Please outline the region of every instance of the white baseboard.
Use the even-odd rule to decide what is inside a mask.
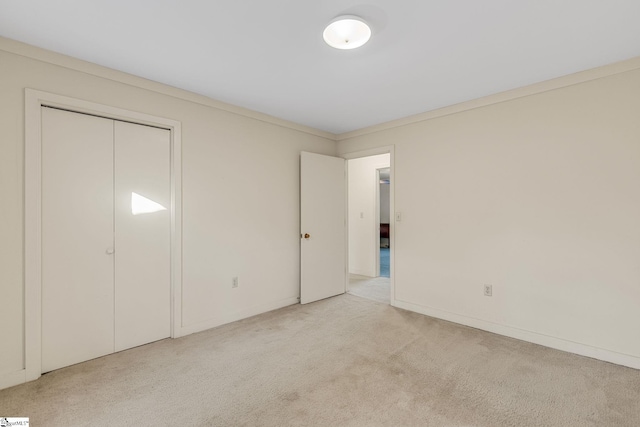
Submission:
[[[2,374],[0,374],[0,389],[5,389],[17,385],[22,384],[26,382],[26,371],[27,370],[23,369],[18,371]]]
[[[274,310],[299,303],[298,297],[293,297],[281,300],[259,305],[243,310],[231,313],[202,322],[182,327],[175,336],[176,338],[212,328]],[[6,388],[25,383],[27,378],[26,369],[21,370],[4,374],[0,374],[0,390]]]
[[[368,278],[375,278],[376,276],[375,274],[371,275],[372,271],[369,271],[356,269],[348,272],[350,274],[367,277]]]
[[[204,321],[182,327],[176,336],[176,338],[199,332],[219,326],[236,321],[281,308],[299,303],[298,297],[293,297],[264,304],[257,305],[241,311],[233,312]]]
[[[640,369],[640,357],[634,356],[571,341],[509,326],[494,323],[458,314],[395,299],[392,303],[393,306],[426,315],[432,317],[464,325],[509,337],[560,350],[636,369]]]

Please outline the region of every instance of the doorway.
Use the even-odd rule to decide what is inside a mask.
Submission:
[[[385,153],[349,159],[347,163],[348,177],[348,244],[349,250],[348,283],[347,290],[350,294],[387,304],[392,303],[391,280],[391,205],[391,153]]]
[[[42,324],[51,326],[51,322],[43,322],[43,307],[49,297],[56,294],[57,288],[50,292],[43,281],[52,270],[44,264],[53,259],[43,257],[49,244],[57,241],[45,233],[58,230],[56,227],[43,227],[43,223],[51,212],[50,207],[61,205],[57,202],[47,204],[45,198],[53,194],[47,189],[54,180],[42,178],[51,172],[43,162],[47,148],[43,142],[43,124],[46,111],[83,117],[93,122],[101,121],[106,132],[115,131],[119,136],[102,138],[115,144],[132,138],[138,142],[137,132],[156,131],[163,135],[163,168],[164,192],[162,197],[147,192],[143,194],[122,192],[127,198],[121,206],[128,206],[133,222],[144,217],[146,222],[152,217],[163,218],[164,281],[162,293],[156,293],[161,301],[162,331],[158,333],[159,339],[166,336],[177,337],[182,336],[181,313],[181,190],[181,125],[177,121],[25,88],[25,314],[24,323],[25,344],[23,381],[36,380],[44,371],[61,366],[43,364],[43,355],[47,350],[44,340],[48,336]],[[104,323],[108,329],[120,328],[122,341],[110,340],[109,347],[121,349],[139,344],[137,336],[125,335],[136,330],[116,325],[119,320],[127,324],[130,317],[140,326],[139,313],[126,307],[127,302],[140,300],[140,298],[128,298],[126,293],[118,292],[125,300],[114,306],[100,305],[101,313],[126,313]],[[121,173],[111,178],[110,174],[116,170],[139,171],[139,164],[147,164],[150,159],[136,160],[132,166],[125,163],[133,157],[125,154],[117,164],[101,167],[102,175],[90,169],[98,178],[109,175],[103,182],[123,189],[128,175]],[[85,202],[92,206],[110,198],[97,196],[91,191],[89,196],[71,198],[71,202],[80,204],[78,211],[70,208],[68,212],[77,216]],[[141,148],[138,143],[123,143],[120,150],[107,148],[103,150],[106,154],[94,159],[98,161]],[[99,259],[104,261],[114,257],[115,247],[102,245]],[[116,277],[119,273],[136,272],[140,265],[124,269],[121,261],[120,268],[107,268]],[[128,259],[122,251],[134,246],[120,239],[119,260]],[[157,339],[154,332],[141,337],[142,342]],[[145,304],[152,302],[146,290],[140,289]],[[107,302],[117,299],[116,293],[107,295]],[[117,213],[108,207],[103,212],[111,212],[113,221]],[[128,224],[120,218],[120,231]],[[65,157],[78,158],[75,152]],[[148,151],[143,147],[139,152],[144,155]],[[60,174],[67,173],[65,168],[60,168]],[[105,233],[113,237],[113,229]],[[92,236],[96,227],[90,226]],[[63,125],[62,130],[73,127]],[[142,325],[146,333],[151,330]],[[152,326],[159,324],[151,319]],[[89,155],[97,156],[90,149]],[[151,232],[153,239],[157,234]]]
[[[378,260],[378,276],[390,278],[390,218],[390,168],[378,169],[378,192],[379,232],[380,240]]]

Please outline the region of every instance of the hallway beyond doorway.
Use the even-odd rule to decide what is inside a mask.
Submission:
[[[380,277],[390,278],[390,250],[387,246],[387,248],[380,248]]]
[[[386,304],[390,304],[390,281],[389,277],[378,277],[374,278],[352,274],[349,275],[349,282],[348,293],[360,297],[365,298]]]

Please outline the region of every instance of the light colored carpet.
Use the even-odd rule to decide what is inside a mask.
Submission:
[[[389,304],[390,302],[390,281],[389,277],[380,277],[372,278],[358,275],[350,274],[348,292],[355,295],[377,301],[382,303]]]
[[[347,294],[308,305],[296,305],[176,340],[166,340],[55,371],[34,382],[0,391],[0,416],[29,416],[33,426],[165,426],[176,425],[203,426],[636,426],[640,425],[640,371],[566,353],[434,319]]]

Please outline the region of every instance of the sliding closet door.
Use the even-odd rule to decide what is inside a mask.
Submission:
[[[113,352],[114,334],[113,291],[114,271],[113,256],[113,121],[95,117],[42,107],[42,371],[46,372]]]
[[[171,203],[170,180],[170,132],[166,130],[116,121],[115,126],[115,239],[116,243],[115,284],[115,352],[165,338],[170,337],[170,209]]]

